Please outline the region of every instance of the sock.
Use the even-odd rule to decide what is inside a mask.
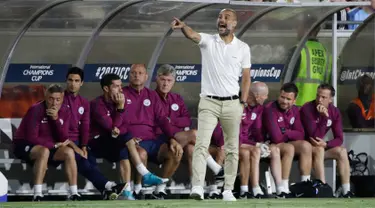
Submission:
[[[277,195],[280,195],[282,192],[287,193],[285,190],[284,186],[282,183],[278,185],[276,185],[276,191]]]
[[[112,188],[113,187],[117,185],[115,182],[109,181],[105,184],[105,189],[107,190],[111,190]]]
[[[217,185],[215,184],[211,185],[209,187],[210,192],[219,191],[217,189]]]
[[[157,193],[164,192],[165,192],[166,184],[164,183],[162,184],[157,185],[155,192]]]
[[[248,186],[246,185],[241,185],[240,188],[240,193],[241,195],[247,192],[248,192]]]
[[[218,174],[222,167],[216,163],[216,161],[211,157],[213,156],[208,156],[206,159],[208,167],[215,173],[216,176]]]
[[[259,186],[254,187],[252,189],[254,197],[255,196],[259,195],[257,194],[263,195],[264,195],[264,194]]]
[[[282,180],[282,186],[283,186],[286,193],[290,193],[289,188],[289,180]]]
[[[140,163],[140,164],[136,166],[137,171],[143,176],[147,174],[148,173],[149,173],[148,169],[145,167],[143,163]]]
[[[78,190],[77,185],[73,185],[69,187],[71,188],[70,189],[71,195],[78,195],[78,191],[76,190]]]
[[[125,186],[125,191],[127,191],[131,192],[131,186],[128,182]]]
[[[42,184],[37,184],[39,185],[34,185],[34,197],[37,196],[43,196],[42,193]]]
[[[306,181],[310,180],[310,175],[302,175],[301,177],[301,181]]]
[[[342,184],[343,191],[343,195],[347,194],[350,190],[350,184],[349,183],[347,184]]]
[[[134,190],[136,194],[139,194],[142,189],[142,184],[135,184],[134,186]]]

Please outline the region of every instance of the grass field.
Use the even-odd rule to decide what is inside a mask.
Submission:
[[[231,207],[238,208],[257,208],[266,207],[289,208],[360,208],[375,207],[375,198],[369,198],[363,199],[357,198],[355,199],[267,199],[258,200],[254,199],[244,200],[239,200],[236,202],[224,202],[221,200],[207,200],[203,201],[185,200],[154,200],[146,201],[148,200],[130,201],[91,201],[69,202],[62,201],[42,202],[37,203],[33,202],[9,202],[0,204],[0,208],[66,208],[113,208],[117,207],[130,208],[207,208],[211,207],[218,208],[227,208]]]

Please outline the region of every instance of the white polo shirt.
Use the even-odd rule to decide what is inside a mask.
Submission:
[[[250,48],[247,44],[235,37],[233,39],[231,43],[227,44],[222,40],[218,34],[212,35],[203,33],[199,33],[201,38],[199,45],[201,51],[202,61],[201,96],[202,97],[209,95],[224,97],[238,95],[240,90],[239,82],[239,78],[244,68],[251,68],[251,59]]]

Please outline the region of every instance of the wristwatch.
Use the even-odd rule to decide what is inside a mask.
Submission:
[[[243,101],[240,101],[240,103],[244,105],[245,108],[248,107],[248,106],[247,102]]]
[[[116,108],[117,112],[122,113],[125,111],[123,107],[122,109],[117,109]]]

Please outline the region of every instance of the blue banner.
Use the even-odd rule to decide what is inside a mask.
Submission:
[[[66,64],[10,64],[8,70],[6,77],[5,82],[65,82],[65,78],[67,71],[72,65]]]
[[[353,84],[356,82],[357,78],[365,74],[366,74],[373,78],[374,80],[375,76],[375,71],[374,67],[343,67],[338,77],[338,83],[343,85],[348,84]]]
[[[72,66],[68,64],[10,64],[6,80],[6,82],[65,82],[65,78],[68,68]],[[128,82],[131,64],[86,64],[84,68],[85,72],[85,82],[99,82],[102,77],[106,74],[113,73],[119,75],[123,82]],[[273,82],[280,82],[280,78],[284,65],[280,64],[253,64],[251,70],[251,75],[252,81]],[[175,67],[177,75],[176,82],[201,82],[201,72],[202,68],[201,64],[170,64]],[[156,78],[156,73],[161,64],[157,64],[155,68],[152,79],[154,82]]]
[[[99,82],[103,75],[110,73],[114,73],[120,76],[123,82],[128,82],[129,75],[130,69],[131,64],[86,64],[84,70],[85,68],[85,82]],[[282,64],[253,64],[251,71],[251,77],[253,81],[272,82],[280,82],[280,78],[284,65]],[[176,78],[176,82],[201,82],[201,64],[170,64],[175,67],[177,76]],[[156,73],[161,64],[157,64],[154,70],[152,81],[155,81],[156,77]]]

